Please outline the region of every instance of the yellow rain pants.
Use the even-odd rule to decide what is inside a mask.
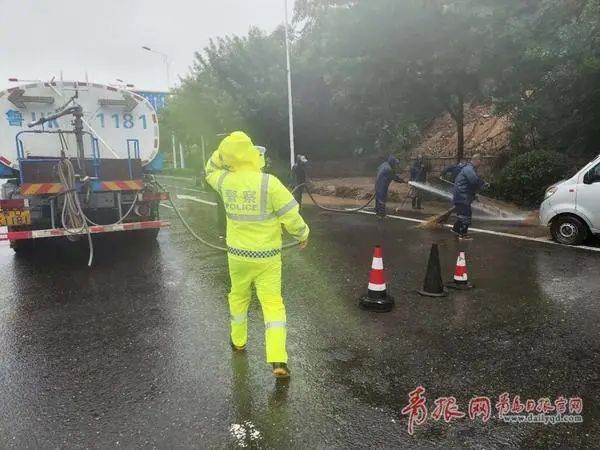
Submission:
[[[280,255],[271,258],[259,259],[240,258],[229,254],[228,260],[231,283],[231,289],[229,297],[229,304],[231,320],[231,338],[234,345],[240,347],[246,346],[247,340],[247,331],[248,309],[251,301],[252,285],[255,286],[257,295],[261,304],[265,326],[266,358],[268,363],[279,362],[288,363],[288,356],[286,350],[286,312],[281,293],[281,280],[282,264]]]

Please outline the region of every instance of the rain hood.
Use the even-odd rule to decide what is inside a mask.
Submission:
[[[262,160],[260,152],[256,148],[248,135],[241,131],[237,131],[232,133],[223,140],[219,146],[218,151],[223,162],[231,172],[242,171],[260,171],[264,164]]]

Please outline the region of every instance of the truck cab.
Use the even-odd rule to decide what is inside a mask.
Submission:
[[[591,235],[600,235],[600,154],[571,178],[557,183],[548,188],[540,208],[540,219],[542,224],[550,227],[551,233],[554,240],[560,243],[570,245],[580,245]]]

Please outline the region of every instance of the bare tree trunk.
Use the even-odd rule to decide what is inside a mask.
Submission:
[[[530,128],[531,144],[531,149],[535,151],[537,142],[536,144],[535,130],[535,126],[532,124]]]
[[[456,124],[457,132],[457,144],[456,159],[459,163],[464,157],[464,94],[461,92],[458,93],[447,98],[446,103],[446,107],[450,115]]]
[[[457,163],[464,159],[464,102],[463,95],[459,93],[458,98],[458,102],[456,111],[457,113],[455,118],[457,129],[457,150],[456,157]]]

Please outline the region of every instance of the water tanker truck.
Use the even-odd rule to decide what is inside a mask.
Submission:
[[[0,240],[8,240],[12,248],[18,252],[32,247],[37,239],[66,237],[70,240],[88,238],[92,250],[92,235],[100,233],[127,233],[137,238],[154,239],[161,228],[169,227],[169,223],[159,218],[159,202],[168,199],[168,193],[162,192],[148,168],[158,155],[159,133],[157,114],[150,102],[136,93],[110,86],[85,82],[52,81],[30,83],[0,92],[0,177],[5,179],[0,191]]]

